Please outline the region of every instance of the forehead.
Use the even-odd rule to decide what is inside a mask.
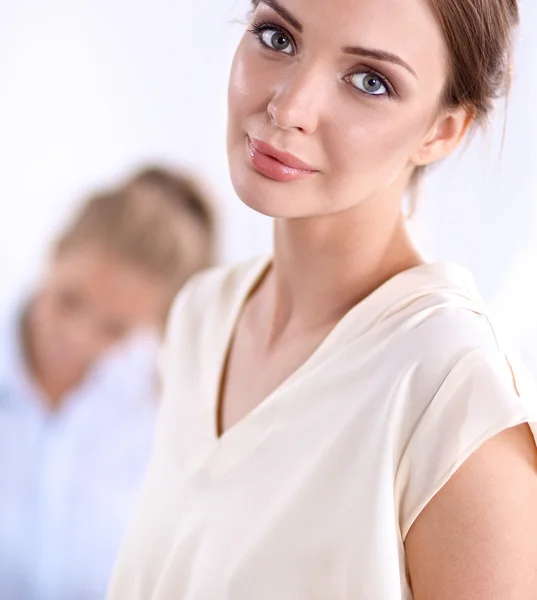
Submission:
[[[110,253],[93,246],[84,246],[61,254],[52,262],[49,274],[51,281],[66,287],[83,296],[85,301],[91,303],[96,310],[134,322],[153,317],[160,307],[164,285],[148,275],[140,267],[134,266]]]
[[[327,48],[338,49],[349,46],[358,46],[382,50],[396,54],[412,65],[416,72],[426,74],[431,71],[444,72],[446,67],[446,49],[441,29],[429,0],[277,0],[279,4],[289,11],[303,26],[305,35],[312,35]],[[268,11],[267,5],[261,0],[258,6],[258,10]]]

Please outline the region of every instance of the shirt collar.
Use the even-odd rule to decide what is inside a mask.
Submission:
[[[85,379],[72,394],[91,397],[94,402],[97,396],[107,402],[124,403],[147,402],[148,397],[154,397],[157,389],[156,360],[159,343],[158,336],[151,331],[143,331],[133,336],[104,355],[90,370]],[[21,339],[21,323],[27,303],[23,302],[0,318],[0,408],[8,403],[19,401],[21,397],[26,397],[35,388],[27,371]]]
[[[114,348],[100,359],[89,372],[86,378],[85,385],[89,389],[99,389],[99,396],[106,396],[108,401],[113,398],[114,403],[133,403],[142,400],[146,402],[148,397],[155,397],[157,386],[156,364],[159,344],[158,336],[150,332],[140,332]]]

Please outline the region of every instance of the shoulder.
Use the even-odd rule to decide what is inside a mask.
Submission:
[[[178,294],[173,304],[168,323],[168,331],[173,331],[179,323],[187,320],[191,322],[198,321],[205,318],[210,310],[217,308],[223,311],[230,310],[241,294],[260,273],[269,260],[265,257],[258,257],[232,265],[219,266],[201,272],[193,276]]]
[[[466,269],[450,263],[436,263],[417,270],[409,275],[397,300],[386,313],[383,326],[389,333],[389,352],[397,356],[399,363],[404,370],[413,369],[416,382],[424,384],[427,389],[424,393],[412,396],[415,402],[420,395],[425,403],[429,401],[453,371],[460,372],[470,364],[477,368],[477,363],[486,364],[495,371],[504,371],[508,350],[506,341],[496,327],[487,307],[474,284],[472,276]]]
[[[428,597],[430,593],[436,598],[529,598],[535,598],[537,554],[537,539],[534,533],[537,526],[537,454],[534,441],[526,425],[504,430],[487,441],[467,460],[431,500],[413,524],[405,541],[406,555],[415,598]]]
[[[393,371],[391,379],[402,383],[396,386],[397,451],[396,493],[403,536],[426,505],[470,456],[488,440],[505,430],[523,423],[537,424],[537,398],[531,380],[511,356],[502,335],[498,331],[468,272],[456,266],[438,266],[432,265],[411,273],[401,282],[379,327],[384,341],[379,356]]]
[[[404,537],[420,513],[467,460],[489,440],[509,429],[527,423],[537,438],[537,397],[533,383],[520,365],[514,365],[504,351],[485,337],[481,339],[474,337],[471,342],[479,342],[472,348],[453,352],[449,364],[445,364],[439,369],[432,356],[424,358],[421,380],[415,388],[421,392],[426,389],[427,393],[409,394],[406,400],[402,426],[405,431],[404,448],[400,457],[397,475],[402,529]]]
[[[257,273],[259,273],[269,259],[260,257],[249,260],[232,265],[218,266],[201,272],[191,277],[175,299],[170,315],[169,323],[173,326],[174,321],[181,318],[183,312],[190,311],[189,318],[204,314],[207,308],[219,304],[231,304],[244,286]]]

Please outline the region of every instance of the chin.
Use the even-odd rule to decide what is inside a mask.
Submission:
[[[230,166],[231,179],[235,191],[240,200],[251,209],[267,217],[287,219],[310,217],[322,212],[315,209],[312,192],[306,182],[278,182],[263,176],[248,165],[241,165],[236,167]]]

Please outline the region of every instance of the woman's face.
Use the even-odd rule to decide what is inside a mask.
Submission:
[[[427,0],[260,0],[236,54],[229,85],[228,151],[232,180],[238,194],[245,203],[262,213],[277,217],[301,217],[338,212],[395,190],[403,191],[415,166],[436,160],[447,149],[437,145],[454,132],[447,121],[439,123],[440,101],[447,75],[447,53],[441,31]]]
[[[32,349],[43,367],[67,374],[85,369],[103,353],[137,328],[157,325],[164,303],[164,285],[148,276],[143,270],[124,261],[94,245],[87,245],[59,252],[51,262],[40,291],[31,309],[29,325]]]

